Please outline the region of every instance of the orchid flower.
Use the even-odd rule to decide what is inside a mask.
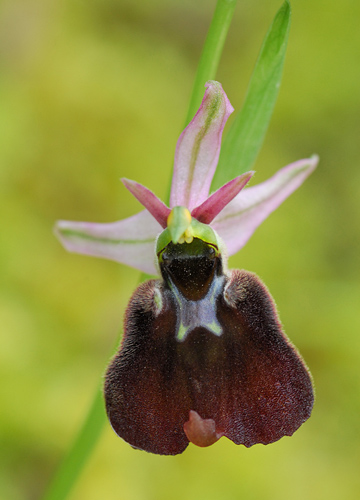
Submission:
[[[311,377],[302,359],[283,332],[273,301],[265,285],[251,272],[227,269],[227,257],[241,249],[261,222],[297,188],[315,168],[318,160],[316,156],[287,165],[264,183],[243,189],[253,175],[252,171],[240,175],[209,195],[212,180],[217,166],[223,129],[233,109],[220,84],[210,80],[198,112],[182,133],[177,143],[169,208],[145,187],[134,181],[122,179],[125,186],[146,209],[138,214],[118,222],[107,224],[59,221],[55,230],[61,242],[69,251],[111,259],[161,277],[141,284],[132,296],[125,316],[123,340],[119,351],[108,368],[105,384],[105,398],[108,417],[116,433],[134,447],[158,454],[174,455],[183,452],[190,442],[200,446],[208,446],[223,436],[248,447],[256,443],[268,444],[294,432],[311,414],[313,399]]]

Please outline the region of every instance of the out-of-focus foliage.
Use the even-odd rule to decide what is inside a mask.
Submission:
[[[138,280],[137,272],[111,262],[66,254],[51,233],[55,219],[110,221],[129,216],[140,208],[117,180],[121,175],[140,181],[164,198],[169,180],[175,145],[184,120],[196,67],[215,1],[169,1],[92,0],[88,1],[4,0],[1,7],[0,30],[0,176],[1,264],[0,297],[1,336],[0,363],[1,388],[0,497],[9,500],[35,499],[40,495],[79,428],[103,371],[121,323],[125,306]],[[264,180],[285,164],[317,152],[322,162],[313,176],[260,227],[245,248],[229,264],[257,272],[268,285],[277,302],[286,331],[306,359],[315,380],[317,399],[312,418],[293,436],[266,447],[258,445],[248,450],[223,439],[207,450],[190,446],[182,456],[164,458],[136,451],[122,441],[107,427],[71,498],[75,500],[115,499],[140,500],[194,499],[301,500],[356,500],[359,492],[360,402],[360,318],[359,314],[360,284],[360,149],[358,142],[360,130],[360,38],[359,34],[360,2],[293,0],[293,17],[283,82],[270,130],[255,167],[258,172],[253,182]],[[245,0],[238,5],[217,77],[236,109],[240,107],[262,39],[280,3]]]

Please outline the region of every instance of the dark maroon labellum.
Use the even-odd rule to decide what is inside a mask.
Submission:
[[[195,238],[192,243],[171,244],[158,256],[163,280],[152,280],[140,285],[131,298],[125,317],[125,334],[120,350],[111,363],[106,374],[105,395],[107,414],[116,433],[134,447],[158,454],[173,455],[183,452],[190,441],[200,446],[208,446],[224,435],[237,444],[243,444],[248,447],[256,443],[268,444],[294,432],[310,416],[314,400],[310,375],[302,359],[282,331],[273,301],[264,284],[251,272],[235,270],[227,273],[223,272],[221,255],[215,247]]]

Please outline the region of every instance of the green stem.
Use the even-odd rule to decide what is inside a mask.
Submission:
[[[49,488],[44,497],[44,500],[62,500],[66,498],[75,484],[83,468],[91,454],[100,436],[106,421],[102,391],[98,387],[91,406],[82,426],[72,446],[63,460],[57,471]]]
[[[82,427],[72,446],[60,466],[48,490],[42,500],[64,500],[75,485],[100,436],[106,420],[102,393],[97,388],[95,397]],[[195,80],[187,118],[187,124],[198,109],[204,91],[204,85],[207,80],[214,79],[228,30],[237,0],[218,0],[214,14],[205,43]]]
[[[218,66],[228,31],[233,15],[237,0],[218,0],[212,20],[204,45],[200,60],[198,66],[189,107],[186,119],[186,125],[190,122],[200,105],[204,92],[204,86],[207,81],[215,79]]]

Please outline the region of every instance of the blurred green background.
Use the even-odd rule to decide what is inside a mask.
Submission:
[[[197,64],[216,0],[87,0],[2,0],[0,23],[0,242],[1,271],[0,298],[1,336],[0,359],[1,390],[0,498],[6,500],[39,499],[81,425],[117,337],[126,305],[139,279],[139,272],[114,263],[66,253],[51,232],[56,219],[110,222],[136,213],[140,207],[118,180],[121,175],[140,181],[164,198],[167,190],[176,142],[184,122]],[[360,484],[360,281],[359,227],[360,223],[360,3],[356,0],[292,0],[293,18],[281,92],[265,143],[256,163],[258,183],[289,162],[318,153],[321,160],[317,172],[256,231],[244,250],[230,260],[230,265],[254,271],[261,276],[275,297],[287,333],[306,359],[315,380],[317,399],[311,419],[291,437],[268,446],[240,447],[224,438],[206,450],[190,445],[182,456],[160,457],[133,450],[107,427],[70,498],[74,500],[161,500],[244,499],[250,500],[359,499]],[[282,1],[270,0],[239,0],[217,76],[235,108],[239,110],[264,35]]]

